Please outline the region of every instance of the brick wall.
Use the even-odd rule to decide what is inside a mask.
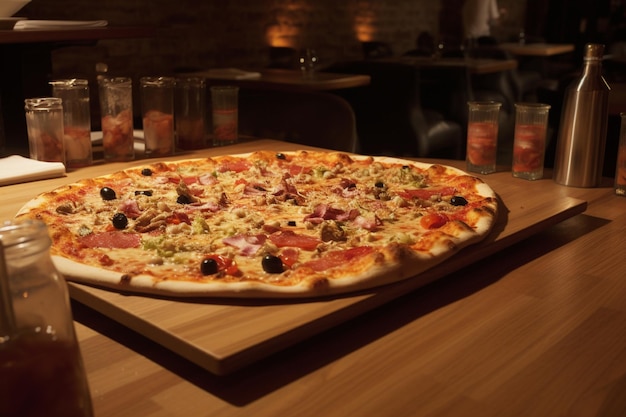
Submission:
[[[55,51],[53,57],[54,76],[93,76],[96,62],[106,62],[111,72],[138,77],[144,75],[169,75],[182,68],[239,67],[262,67],[268,64],[269,46],[313,47],[318,51],[322,64],[344,59],[361,58],[360,40],[378,40],[390,43],[397,54],[413,48],[415,38],[422,30],[438,34],[441,7],[445,0],[149,0],[33,0],[18,14],[34,19],[108,20],[110,25],[121,26],[149,25],[156,28],[155,37],[148,39],[104,40],[95,45],[65,47]],[[521,21],[525,1],[500,0],[500,5],[510,10],[509,19]],[[517,32],[520,24],[504,26],[498,35],[509,37],[508,31]]]

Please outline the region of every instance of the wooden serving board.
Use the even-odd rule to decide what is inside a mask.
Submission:
[[[325,299],[285,301],[276,300],[170,299],[147,296],[124,294],[75,283],[70,283],[70,293],[72,297],[162,345],[213,373],[221,375],[230,373],[383,304],[478,261],[554,224],[585,211],[586,201],[565,196],[562,187],[547,179],[532,182],[514,178],[506,171],[482,177],[499,195],[501,206],[498,220],[492,233],[481,243],[467,248],[446,262],[416,277],[367,292]],[[460,161],[435,161],[464,169],[464,163]]]

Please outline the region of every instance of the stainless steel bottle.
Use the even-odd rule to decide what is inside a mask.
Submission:
[[[560,184],[577,187],[595,187],[599,185],[602,176],[608,117],[608,101],[610,88],[602,76],[602,59],[605,45],[597,44],[586,44],[585,49],[582,75],[567,88],[564,99],[556,151],[554,169],[554,180]]]

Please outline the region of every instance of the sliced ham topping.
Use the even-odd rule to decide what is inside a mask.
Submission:
[[[280,248],[285,247],[292,247],[299,248],[305,250],[311,251],[316,249],[317,245],[321,243],[321,240],[314,237],[303,235],[299,235],[292,231],[281,231],[273,234],[269,236],[269,240],[275,245]]]
[[[363,216],[358,216],[353,220],[353,224],[357,226],[370,231],[374,231],[383,224],[381,220],[377,217],[371,218],[367,218]]]
[[[97,234],[91,234],[80,238],[81,243],[87,247],[92,248],[116,248],[123,249],[139,247],[141,239],[139,234],[134,234],[117,231],[109,231]]]
[[[201,174],[198,178],[198,182],[203,185],[214,185],[218,183],[218,181],[216,177],[211,173],[204,173],[206,174]]]
[[[119,211],[124,213],[128,218],[135,219],[141,215],[141,211],[136,200],[129,199],[122,202],[118,208]]]
[[[282,201],[290,199],[296,201],[298,205],[302,205],[305,201],[305,197],[299,193],[296,187],[293,183],[293,179],[287,176],[285,176],[272,192],[272,195],[276,196]]]
[[[241,234],[230,237],[225,238],[221,241],[228,245],[239,249],[241,255],[246,256],[251,256],[257,253],[263,245],[268,237],[262,234],[256,235],[247,235]]]
[[[367,246],[359,247],[329,252],[325,254],[320,258],[307,262],[302,266],[310,268],[318,272],[324,271],[336,267],[344,265],[368,255],[374,252],[374,248]]]
[[[333,208],[327,204],[319,204],[314,208],[314,212],[306,216],[303,220],[316,224],[322,223],[325,220],[333,220],[342,221],[353,220],[359,216],[359,210],[355,209],[350,209],[349,211],[345,211],[340,209]]]

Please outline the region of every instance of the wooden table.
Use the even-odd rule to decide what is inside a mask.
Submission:
[[[10,30],[0,30],[0,44],[17,44],[40,43],[65,42],[70,42],[74,44],[78,41],[82,42],[99,40],[104,39],[124,39],[136,37],[145,37],[152,36],[154,29],[147,27],[120,27],[111,26],[107,27],[88,28],[48,29]]]
[[[445,58],[417,57],[406,56],[397,58],[381,59],[381,61],[400,62],[415,66],[419,68],[432,69],[465,68],[472,74],[487,74],[510,70],[517,68],[518,62],[514,59],[494,59],[472,58]]]
[[[568,53],[574,51],[574,44],[563,44],[541,43],[525,43],[523,44],[511,42],[512,43],[502,43],[498,45],[498,47],[510,52],[515,55],[523,56],[546,57]]]
[[[623,250],[626,221],[626,198],[614,196],[609,179],[603,188],[583,189],[560,186],[548,179],[531,182],[512,178],[509,170],[482,176],[502,197],[509,229],[519,213],[532,215],[538,207],[587,200],[587,211],[543,228],[493,255],[347,321],[343,322],[227,376],[216,376],[196,364],[82,304],[74,302],[76,325],[98,417],[223,416],[415,416],[623,416],[626,409],[626,302],[626,261]],[[0,188],[0,218],[11,217],[23,203],[39,192],[82,178],[112,171],[133,163],[99,164],[69,173],[68,177]],[[298,145],[263,140],[196,152],[193,156],[250,151],[257,148],[288,150]],[[249,306],[252,316],[277,306]],[[439,161],[462,168],[463,161]],[[290,307],[308,309],[307,305],[294,304]],[[274,320],[286,320],[279,313]]]
[[[186,75],[204,77],[212,84],[233,84],[246,88],[294,91],[327,91],[350,88],[368,85],[371,80],[369,76],[358,74],[340,74],[324,72],[317,72],[311,77],[305,77],[300,71],[283,69],[263,69],[258,71],[261,76],[257,78],[235,79],[218,75],[209,71],[199,71],[187,73]]]

